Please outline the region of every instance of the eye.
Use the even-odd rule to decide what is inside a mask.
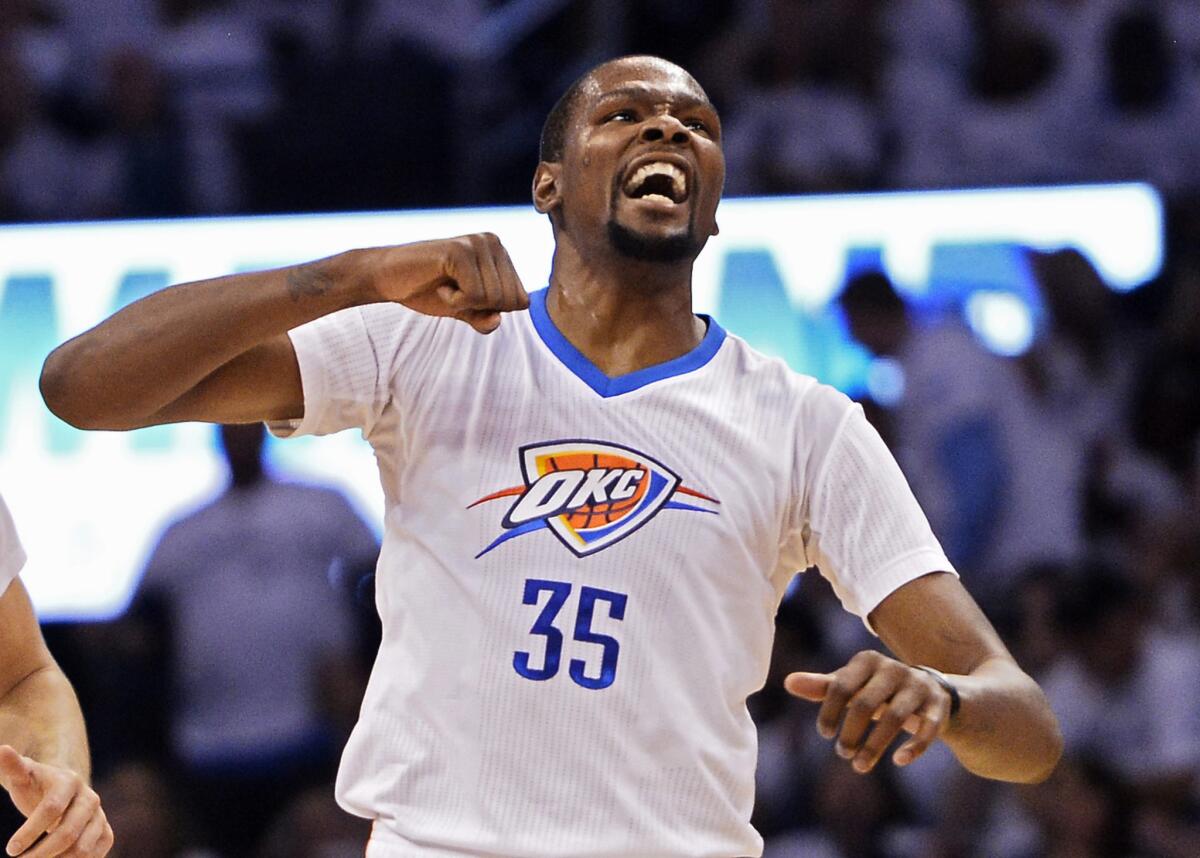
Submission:
[[[691,130],[706,134],[711,134],[710,129],[707,123],[699,119],[689,119],[684,121],[685,127]]]
[[[617,121],[624,122],[635,121],[636,117],[633,110],[627,109],[623,109],[614,112],[605,117],[605,122]]]

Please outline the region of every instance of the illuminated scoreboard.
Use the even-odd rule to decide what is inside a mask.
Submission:
[[[93,325],[121,306],[175,282],[282,265],[357,247],[405,242],[487,230],[499,234],[529,290],[546,284],[553,245],[548,222],[527,207],[386,213],[0,227],[0,492],[8,499],[31,559],[23,576],[44,619],[99,619],[121,612],[132,595],[146,557],[165,524],[219,492],[224,474],[211,427],[191,424],[120,433],[82,433],[50,416],[36,390],[42,360],[57,343]],[[1117,291],[1134,288],[1156,275],[1162,264],[1162,212],[1159,197],[1145,185],[726,200],[717,215],[722,230],[697,261],[694,284],[696,309],[714,314],[726,328],[799,370],[856,394],[869,383],[872,357],[848,338],[834,300],[850,274],[873,268],[885,270],[921,317],[959,312],[989,349],[1018,354],[1037,336],[1042,313],[1023,249],[1079,248]],[[342,487],[377,530],[383,501],[370,450],[355,432],[328,438],[269,443],[272,468],[286,478],[318,481]]]

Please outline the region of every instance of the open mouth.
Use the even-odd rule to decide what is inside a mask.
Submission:
[[[686,173],[676,165],[661,161],[654,161],[643,165],[633,172],[623,186],[624,193],[631,198],[671,204],[678,204],[687,200],[689,192]]]

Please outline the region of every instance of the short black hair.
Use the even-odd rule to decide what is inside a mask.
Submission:
[[[543,126],[539,143],[539,162],[559,163],[563,158],[567,134],[574,112],[587,84],[596,70],[597,66],[579,77],[571,85],[558,99],[548,114]]]
[[[631,54],[611,59],[594,66],[573,82],[552,107],[544,123],[539,144],[539,161],[553,163],[561,162],[564,154],[568,131],[576,109],[588,85],[600,69],[619,62],[632,61],[651,61],[676,65],[658,56],[643,54]],[[707,96],[693,77],[693,82],[707,100]]]

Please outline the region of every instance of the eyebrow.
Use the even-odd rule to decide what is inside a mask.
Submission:
[[[617,98],[660,98],[664,95],[663,91],[649,87],[627,86],[607,91],[599,95],[598,102],[602,102]],[[663,100],[676,101],[683,107],[703,107],[716,111],[715,107],[706,97],[702,98],[691,94],[687,94],[677,98],[669,96]]]

